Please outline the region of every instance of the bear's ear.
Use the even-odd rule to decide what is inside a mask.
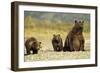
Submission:
[[[84,21],[81,22],[84,23]]]
[[[75,23],[77,23],[77,20],[75,20]]]
[[[57,35],[60,37],[60,34]]]
[[[54,37],[57,35],[53,34],[53,38]]]
[[[79,23],[82,23],[80,20]]]

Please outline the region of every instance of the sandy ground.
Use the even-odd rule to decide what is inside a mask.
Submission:
[[[62,52],[64,51],[59,52],[55,52],[51,49],[49,50],[48,48],[47,50],[45,49],[39,50],[38,54],[34,54],[33,56],[33,54],[27,55],[24,57],[24,61],[27,62],[38,61],[42,61],[55,60],[64,60],[71,59],[69,60],[76,59],[89,59],[90,57],[90,42],[91,41],[87,40],[85,42],[85,50],[87,50],[83,52],[83,51],[67,52]],[[45,48],[44,46],[43,48]]]

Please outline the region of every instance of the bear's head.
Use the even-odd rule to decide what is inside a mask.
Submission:
[[[33,41],[31,47],[38,50],[41,48],[41,42],[35,41]]]
[[[59,43],[61,38],[60,35],[60,34],[55,35],[54,33],[53,38],[53,40],[57,43]]]
[[[79,21],[75,20],[75,27],[79,28],[83,28],[84,22],[85,21]]]

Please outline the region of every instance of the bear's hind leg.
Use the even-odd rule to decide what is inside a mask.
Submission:
[[[33,51],[33,54],[38,54],[38,50],[36,49],[31,50]]]
[[[30,50],[28,49],[29,50],[25,50],[27,51],[27,55],[31,54],[30,53]]]
[[[80,51],[81,49],[81,51],[85,51],[84,48],[84,40],[82,40],[81,43]]]

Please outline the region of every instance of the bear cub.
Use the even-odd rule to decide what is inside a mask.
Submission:
[[[63,48],[63,44],[62,39],[60,35],[60,34],[55,35],[54,33],[52,40],[52,46],[53,44],[54,51],[58,51],[58,52],[62,50]]]
[[[36,38],[32,37],[28,39],[25,41],[25,43],[26,51],[27,55],[31,54],[31,50],[33,54],[37,54],[39,49],[41,48],[41,42],[38,42]]]

